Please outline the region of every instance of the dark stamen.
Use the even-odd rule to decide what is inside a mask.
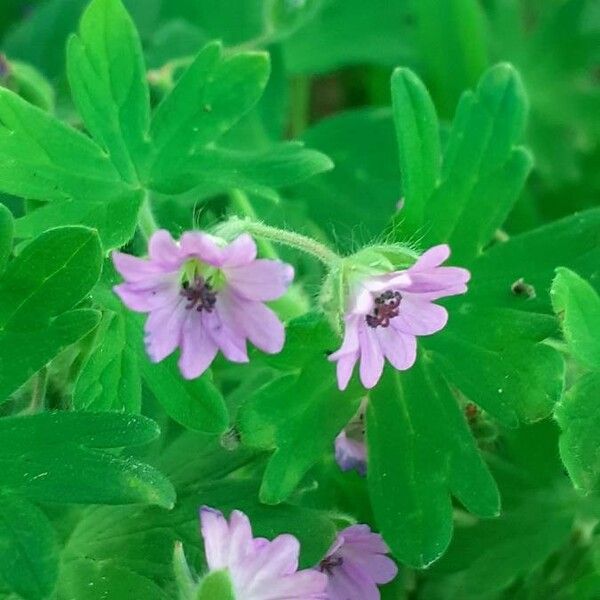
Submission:
[[[182,288],[179,294],[185,298],[190,302],[185,306],[186,310],[195,308],[199,313],[204,310],[209,313],[212,312],[216,303],[216,292],[212,291],[212,287],[208,281],[205,281],[203,277],[197,276],[192,283],[186,281],[182,282]]]
[[[334,555],[325,557],[319,564],[319,569],[321,572],[325,572],[329,575],[331,575],[334,568],[342,565],[344,561],[343,556]]]
[[[375,299],[375,307],[372,314],[366,315],[366,321],[368,326],[374,328],[379,326],[384,327],[388,327],[391,319],[398,316],[399,312],[399,308],[402,297],[400,293],[396,291],[388,290],[383,293]]]

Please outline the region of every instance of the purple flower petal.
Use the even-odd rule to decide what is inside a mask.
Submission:
[[[257,248],[256,244],[250,235],[246,234],[242,234],[227,246],[223,249],[223,256],[221,266],[225,268],[233,268],[251,264],[256,260],[257,254]]]
[[[361,382],[368,389],[374,387],[379,380],[383,371],[384,363],[384,356],[379,344],[375,333],[372,328],[365,325],[359,329],[360,355],[360,365],[359,369]]]
[[[416,362],[416,340],[415,336],[396,330],[395,326],[391,326],[386,328],[379,328],[374,331],[385,358],[398,370],[407,370]]]
[[[356,470],[363,477],[366,473],[366,447],[364,441],[355,440],[348,437],[344,430],[336,437],[335,444],[335,454],[336,460],[342,471]]]
[[[261,301],[268,301],[276,299],[285,294],[294,277],[294,271],[291,266],[280,261],[263,259],[258,259],[248,264],[236,267],[228,267],[224,268],[229,284],[237,294],[250,300]]]
[[[181,355],[178,363],[182,374],[187,379],[193,379],[199,377],[210,365],[214,359],[218,351],[218,347],[212,339],[203,323],[202,314],[195,311],[190,311],[183,324],[182,331]]]
[[[225,257],[224,247],[220,244],[218,239],[208,234],[200,232],[187,232],[181,237],[180,244],[182,255],[188,258],[195,258],[203,262],[212,266],[219,267],[223,264]]]
[[[393,319],[391,323],[391,327],[404,333],[419,336],[430,335],[439,331],[444,328],[447,323],[448,318],[448,314],[445,308],[427,301],[421,300],[419,296],[413,296],[403,298],[402,309],[397,318]]]
[[[183,261],[182,255],[179,247],[173,239],[168,231],[164,230],[159,230],[150,238],[148,246],[149,256],[152,263],[164,269],[173,270],[177,270],[181,265]]]

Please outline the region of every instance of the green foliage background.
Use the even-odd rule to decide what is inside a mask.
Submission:
[[[161,599],[178,597],[174,550],[179,541],[195,575],[205,571],[196,510],[203,504],[248,512],[257,536],[291,532],[302,542],[302,566],[316,565],[341,527],[358,520],[382,533],[400,567],[398,579],[381,590],[384,599],[592,599],[600,597],[600,5],[592,0],[125,0],[15,0],[0,7],[0,273],[0,598],[32,600]],[[143,348],[142,318],[126,311],[110,289],[118,279],[107,256],[116,247],[143,256],[151,215],[175,235],[237,215],[295,229],[348,254],[374,242],[407,242],[420,249],[442,242],[452,246],[452,263],[471,269],[469,293],[445,302],[452,318],[442,333],[420,340],[419,362],[405,374],[388,370],[370,396],[366,419],[368,478],[340,472],[333,458],[333,439],[356,411],[365,392],[356,382],[341,394],[326,356],[340,339],[316,306],[322,267],[290,250],[262,243],[260,252],[295,264],[298,283],[275,307],[288,326],[285,351],[271,358],[254,351],[250,367],[216,361],[211,372],[192,382],[180,378],[175,357],[152,365]],[[228,586],[215,573],[199,597]]]

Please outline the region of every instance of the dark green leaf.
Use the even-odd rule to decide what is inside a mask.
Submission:
[[[0,496],[0,577],[13,591],[26,600],[42,600],[49,597],[55,585],[58,574],[58,545],[52,526],[42,511],[23,498],[3,492]]]
[[[31,499],[43,502],[115,504],[137,503],[154,504],[169,508],[174,504],[174,491],[172,485],[159,471],[134,459],[96,450],[90,448],[115,448],[143,443],[153,439],[159,433],[155,423],[144,417],[111,413],[43,413],[31,416],[10,417],[0,420],[0,429],[4,443],[0,453],[0,481],[3,487],[17,491]]]
[[[596,491],[600,488],[600,438],[598,434],[600,427],[600,373],[590,373],[581,378],[575,385],[566,392],[562,400],[556,409],[555,416],[562,430],[562,434],[560,438],[560,455],[576,488],[585,492]]]
[[[124,180],[133,183],[138,179],[136,169],[145,153],[150,119],[149,108],[149,96],[141,45],[137,31],[120,0],[93,0],[82,17],[79,34],[71,37],[68,46],[68,75],[74,100],[87,128],[99,145],[105,149]]]
[[[597,335],[600,331],[600,297],[590,284],[574,272],[562,267],[557,269],[550,294],[554,310],[560,320],[566,341],[574,358],[590,368],[600,370],[600,339]]]
[[[441,165],[441,154],[437,115],[432,101],[424,85],[413,72],[405,68],[400,68],[395,70],[392,76],[392,96],[402,180],[402,191],[404,206],[399,215],[398,220],[402,228],[409,232],[419,231],[422,226],[426,203],[438,183]]]
[[[293,491],[307,471],[327,452],[332,452],[334,439],[357,411],[363,390],[357,387],[343,393],[338,390],[332,365],[326,361],[325,354],[338,341],[324,317],[310,314],[293,321],[289,324],[285,352],[269,362],[281,366],[286,373],[263,386],[240,407],[237,424],[243,444],[256,449],[274,450],[266,469],[260,494],[261,501],[271,504],[276,504],[286,499]]]
[[[466,92],[461,99],[445,151],[440,184],[426,206],[425,220],[429,225],[424,233],[427,244],[447,241],[453,249],[454,258],[461,263],[473,258],[489,240],[489,236],[502,224],[515,201],[531,166],[531,161],[528,155],[515,147],[523,132],[526,110],[526,96],[518,73],[509,64],[500,64],[489,70],[482,78],[475,93]],[[488,194],[493,194],[489,200],[480,200]]]
[[[422,357],[412,369],[402,374],[390,368],[385,371],[382,381],[371,393],[367,411],[368,483],[375,518],[383,536],[398,559],[414,567],[423,568],[438,558],[449,544],[452,533],[452,510],[451,493],[457,496],[467,509],[481,516],[496,516],[499,511],[499,495],[494,481],[477,451],[474,441],[456,401],[446,385]]]
[[[0,276],[4,270],[10,256],[12,252],[13,240],[14,226],[11,212],[2,204],[0,204]]]
[[[132,326],[122,314],[107,312],[104,316],[96,337],[96,346],[84,365],[77,381],[73,395],[73,407],[78,410],[106,411],[111,410],[132,413],[139,413],[141,406],[141,383],[136,350],[130,346],[129,340],[135,336],[135,332],[130,330]]]

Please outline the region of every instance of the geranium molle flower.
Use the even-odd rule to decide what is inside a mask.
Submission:
[[[294,273],[291,266],[280,261],[257,258],[256,244],[249,235],[243,234],[228,244],[216,237],[200,232],[187,232],[177,244],[166,230],[158,230],[149,241],[149,257],[144,259],[114,251],[112,257],[115,267],[126,281],[113,289],[130,310],[149,313],[145,326],[146,349],[152,361],[159,362],[179,347],[181,351],[179,367],[185,378],[199,377],[211,364],[219,349],[228,360],[235,362],[248,362],[246,339],[267,353],[277,353],[283,348],[285,329],[275,313],[263,303],[283,296],[292,281]]]
[[[447,310],[433,302],[441,298],[464,293],[471,274],[464,268],[439,266],[449,257],[450,251],[448,245],[438,245],[428,250],[410,268],[389,273],[368,276],[359,281],[352,290],[345,318],[345,333],[342,345],[339,350],[329,356],[329,360],[337,362],[337,374],[339,389],[344,390],[347,386],[356,363],[360,361],[360,379],[365,388],[373,388],[380,379],[386,358],[397,370],[405,370],[411,367],[416,359],[416,337],[436,333],[446,325],[448,317]]]
[[[327,600],[325,589],[327,585],[327,577],[313,569],[298,571],[298,562],[300,547],[298,540],[293,535],[283,534],[270,541],[263,538],[254,538],[248,517],[239,511],[233,511],[228,522],[220,512],[204,506],[200,512],[201,526],[207,564],[211,571],[227,570],[230,576],[236,599],[241,600]]]
[[[380,600],[380,594],[377,586],[393,581],[397,573],[397,567],[393,560],[385,555],[390,551],[379,534],[373,533],[367,525],[353,525],[341,531],[324,559],[320,562],[318,569],[328,577],[327,596],[328,600]]]

